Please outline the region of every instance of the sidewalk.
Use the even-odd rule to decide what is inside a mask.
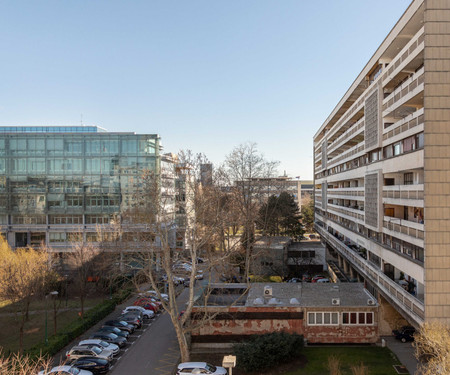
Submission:
[[[388,348],[397,356],[400,361],[407,369],[411,375],[415,374],[418,368],[418,362],[414,355],[414,349],[411,343],[403,343],[396,339],[392,336],[382,336],[381,338],[385,340]]]

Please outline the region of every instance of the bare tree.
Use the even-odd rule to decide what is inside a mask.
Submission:
[[[195,155],[190,152],[181,152],[177,157],[171,156],[171,163],[165,163],[158,174],[144,173],[133,198],[134,204],[122,217],[124,227],[141,228],[135,235],[137,240],[130,244],[124,242],[127,237],[124,228],[123,244],[134,256],[135,262],[141,264],[143,268],[141,272],[148,278],[154,290],[158,292],[163,307],[170,317],[178,339],[182,361],[189,361],[189,333],[193,328],[189,319],[195,302],[194,289],[198,268],[197,259],[200,255],[207,258],[204,284],[209,285],[215,276],[215,266],[226,262],[236,245],[220,249],[220,243],[224,244],[223,235],[224,226],[229,225],[230,219],[227,215],[229,208],[224,197],[228,194],[214,184],[206,186],[200,183],[200,166],[206,162],[204,155]],[[190,261],[193,267],[182,276],[188,277],[187,304],[180,308],[176,302],[177,288],[175,278],[181,274],[174,267],[177,261]],[[160,295],[162,277],[169,297],[167,303]],[[179,248],[176,243],[178,238],[183,238],[184,248]]]
[[[233,201],[232,206],[239,210],[242,223],[241,227],[243,232],[242,239],[242,243],[245,254],[245,279],[248,279],[253,245],[255,238],[255,225],[258,215],[258,211],[262,202],[269,197],[272,192],[267,188],[267,184],[276,176],[278,162],[268,161],[259,152],[255,143],[247,143],[236,146],[227,157],[224,163],[220,169],[220,176],[221,184],[230,189],[230,196]]]
[[[84,318],[84,305],[89,289],[90,283],[97,281],[101,274],[101,268],[98,267],[99,261],[100,249],[94,243],[82,241],[82,236],[80,235],[77,242],[73,242],[73,250],[68,255],[68,261],[74,272],[75,277],[73,281],[80,298],[81,318]]]
[[[0,299],[5,300],[9,300],[15,308],[15,316],[19,323],[19,348],[20,354],[23,350],[23,342],[24,326],[27,319],[31,301],[42,293],[44,289],[45,279],[48,269],[47,254],[42,251],[31,249],[33,248],[11,250],[4,238],[0,236]]]
[[[423,324],[420,328],[419,332],[415,334],[414,338],[415,356],[420,362],[420,375],[439,375],[450,374],[450,328],[446,325],[437,321],[431,321]]]

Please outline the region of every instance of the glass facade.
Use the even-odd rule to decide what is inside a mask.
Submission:
[[[161,165],[160,148],[160,139],[158,135],[139,135],[131,133],[111,133],[100,131],[87,130],[88,127],[56,127],[58,132],[39,132],[49,127],[28,127],[13,128],[24,131],[5,131],[8,127],[2,127],[0,131],[0,225],[11,246],[15,247],[28,245],[40,238],[45,228],[45,243],[60,243],[82,229],[100,224],[108,224],[112,217],[126,209],[135,190],[138,186],[144,169],[158,173]]]

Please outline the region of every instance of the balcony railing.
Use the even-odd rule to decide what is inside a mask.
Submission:
[[[397,107],[401,104],[400,101],[401,99],[406,97],[408,94],[413,93],[416,89],[420,87],[423,89],[423,85],[424,81],[424,68],[422,68],[418,71],[411,77],[407,80],[399,87],[392,92],[384,101],[383,107],[383,112],[389,109],[392,111],[394,106]]]
[[[424,322],[425,312],[424,304],[410,294],[388,277],[380,270],[376,268],[328,232],[323,228],[315,224],[316,231],[347,259],[358,272],[368,279],[383,293],[387,296],[406,313],[419,325]]]
[[[328,189],[327,191],[328,197],[335,197],[342,196],[346,198],[351,197],[364,197],[364,187],[349,187],[347,188],[340,188]]]
[[[383,227],[394,232],[400,233],[419,239],[424,240],[424,224],[420,223],[393,217],[388,216],[384,216]]]
[[[332,204],[327,205],[329,213],[334,211],[335,213],[342,214],[355,218],[364,222],[364,216],[363,211],[359,208],[345,207]]]
[[[402,199],[413,199],[420,200],[424,199],[424,184],[417,184],[415,185],[401,185],[383,186],[383,198]]]

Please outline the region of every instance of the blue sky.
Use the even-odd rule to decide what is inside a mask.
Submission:
[[[306,179],[312,178],[312,137],[332,110],[410,3],[410,0],[327,0],[321,1],[291,0],[182,0],[174,1],[131,0],[42,0],[36,1],[0,0],[0,125],[79,125],[82,117],[84,125],[99,125],[110,131],[129,131],[160,134],[166,151],[176,152],[182,148],[204,153],[217,164],[238,144],[255,141],[267,159],[280,161],[280,171]]]

